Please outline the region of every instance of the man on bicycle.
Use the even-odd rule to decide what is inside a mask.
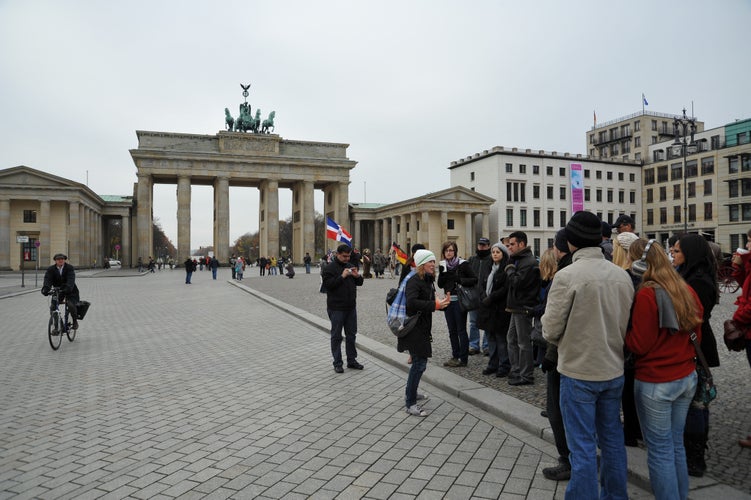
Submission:
[[[66,262],[67,256],[61,253],[58,253],[53,257],[55,264],[47,268],[45,273],[43,285],[41,293],[46,296],[50,293],[51,287],[57,287],[61,289],[61,300],[65,299],[68,310],[73,320],[72,328],[77,331],[78,325],[76,305],[80,301],[79,291],[75,283],[75,271],[74,266]]]

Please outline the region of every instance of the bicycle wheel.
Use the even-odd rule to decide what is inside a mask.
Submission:
[[[67,337],[70,342],[73,342],[75,338],[77,330],[72,329],[72,321],[69,314],[68,310],[66,305],[65,316],[66,333]]]
[[[58,311],[53,311],[50,315],[48,326],[48,337],[50,345],[53,350],[57,350],[60,346],[62,339],[62,331],[61,319]]]

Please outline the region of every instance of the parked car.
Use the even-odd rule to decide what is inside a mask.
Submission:
[[[108,262],[108,267],[112,269],[117,269],[121,268],[121,261],[117,260],[113,260],[111,258]]]

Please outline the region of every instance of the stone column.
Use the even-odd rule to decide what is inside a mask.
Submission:
[[[50,214],[51,204],[50,200],[41,200],[40,203],[39,219],[40,229],[40,233],[39,238],[40,244],[37,257],[40,268],[49,265],[52,256],[51,251],[51,233]]]
[[[481,213],[480,215],[482,219],[481,226],[482,224],[482,233],[481,237],[485,237],[489,238],[490,237],[490,233],[489,214],[487,213]],[[491,242],[491,244],[493,243],[495,242]]]
[[[216,258],[222,263],[228,262],[229,258],[229,176],[218,176],[215,181],[214,192],[214,250]]]
[[[441,245],[448,240],[448,211],[441,211],[440,214],[441,225],[440,242]]]
[[[261,183],[261,208],[260,212],[262,220],[259,226],[261,229],[261,251],[266,257],[279,256],[279,235],[278,180],[266,180]]]
[[[138,173],[137,194],[137,238],[136,259],[140,257],[145,265],[153,247],[152,242],[153,237],[152,230],[152,180],[150,175]]]
[[[131,249],[131,220],[130,215],[128,215],[121,218],[121,247],[119,257],[123,266],[132,267],[133,263],[131,259],[132,254]]]
[[[86,208],[83,204],[79,204],[79,258],[77,262],[76,266],[81,267],[87,267],[86,235]]]
[[[362,252],[364,247],[362,243],[361,224],[361,220],[353,218],[351,222],[351,228],[348,228],[351,232],[353,239],[353,244],[357,248]]]
[[[304,181],[302,188],[303,203],[302,204],[303,208],[301,216],[302,226],[302,235],[301,248],[299,252],[295,254],[295,258],[299,259],[298,263],[302,263],[304,257],[306,252],[310,253],[312,259],[315,259],[315,232],[314,183],[311,181]]]
[[[342,181],[339,185],[337,216],[336,222],[350,232],[352,230],[349,219],[349,212],[348,191],[349,181]],[[355,242],[359,246],[360,242],[356,240]]]
[[[59,251],[67,252],[70,262],[75,266],[79,266],[80,256],[80,245],[79,241],[80,227],[80,209],[78,201],[72,201],[68,203],[69,219],[67,249],[51,249],[53,254]]]
[[[396,216],[392,216],[391,219],[390,237],[391,241],[389,241],[389,248],[393,242],[395,242],[399,243],[398,238],[397,230],[398,222],[398,217]]]
[[[430,215],[428,211],[422,211],[420,221],[420,231],[418,235],[419,242],[423,244],[428,248],[430,248],[430,238],[429,225]]]
[[[474,232],[473,229],[473,221],[474,219],[471,213],[465,213],[465,237],[464,239],[463,250],[460,246],[459,250],[464,258],[468,258],[472,253],[472,236]]]
[[[408,237],[410,241],[410,249],[413,244],[419,243],[418,239],[417,222],[417,213],[412,212],[409,219],[410,221],[409,225],[410,225]]]
[[[178,176],[177,193],[177,247],[176,264],[181,265],[190,256],[191,230],[191,181],[189,176]]]
[[[10,199],[2,199],[0,202],[0,270],[11,270],[10,263],[11,248],[10,213]]]

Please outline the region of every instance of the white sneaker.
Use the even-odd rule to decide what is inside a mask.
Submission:
[[[428,415],[427,412],[422,409],[422,408],[415,404],[410,407],[406,408],[406,412],[410,415],[422,417],[426,417]]]
[[[427,401],[429,398],[430,397],[426,395],[421,393],[417,393],[416,400],[419,401]]]

